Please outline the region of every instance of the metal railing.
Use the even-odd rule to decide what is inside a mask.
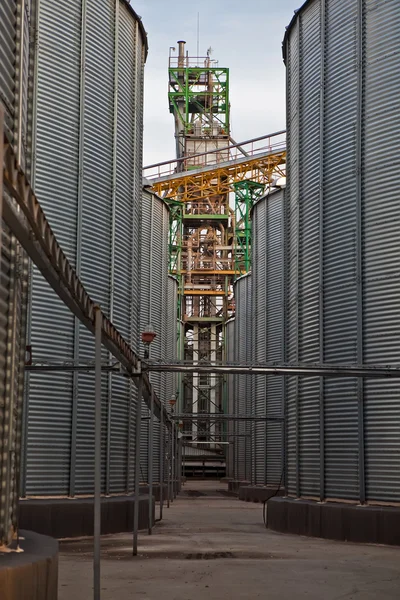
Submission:
[[[144,177],[152,182],[158,179],[175,175],[185,171],[205,168],[213,166],[217,167],[228,162],[233,164],[238,161],[257,157],[275,152],[283,152],[286,148],[286,131],[282,130],[270,134],[241,142],[215,148],[208,151],[150,165],[144,167],[143,172]],[[210,138],[209,143],[215,145],[218,141]]]

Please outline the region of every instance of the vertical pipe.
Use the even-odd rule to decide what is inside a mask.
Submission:
[[[167,467],[167,508],[171,507],[170,506],[170,474],[171,476],[170,469],[170,432],[168,431],[167,452],[167,464],[166,469]]]
[[[152,532],[153,520],[153,437],[154,415],[154,389],[152,386],[151,391],[150,420],[149,424],[148,453],[148,463],[149,503],[148,512],[149,510],[148,521],[148,533],[150,536]]]
[[[132,431],[132,413],[133,389],[133,385],[132,379],[129,383],[129,395],[128,418],[128,427],[127,450],[127,465],[126,488],[126,492],[128,495],[131,491],[131,478],[130,476],[131,472],[131,451],[132,447],[131,443]]]
[[[86,85],[86,45],[87,23],[87,0],[82,0],[81,15],[80,63],[79,120],[79,141],[78,156],[79,172],[77,184],[77,212],[76,235],[76,261],[75,268],[78,276],[81,276],[82,234],[83,209],[84,173],[84,148]],[[75,483],[77,444],[77,428],[79,377],[79,372],[75,371],[73,375],[71,441],[70,470],[69,493],[72,498],[75,494]],[[74,317],[74,347],[73,354],[75,363],[79,362],[80,346],[80,324],[78,318]]]
[[[165,407],[161,406],[160,417],[160,494],[159,498],[160,506],[160,511],[159,520],[161,521],[163,517],[164,485],[164,476],[165,454],[165,446],[164,423],[164,408]]]
[[[182,461],[182,465],[183,479],[183,483],[185,483],[185,446],[183,442],[182,443],[182,455],[183,453]]]
[[[171,502],[173,502],[175,495],[175,432],[174,423],[172,423],[171,430],[171,491],[170,498]]]
[[[178,67],[180,68],[184,68],[185,64],[185,46],[186,42],[184,41],[178,41]]]
[[[181,451],[179,437],[179,430],[177,426],[176,428],[176,482],[176,486],[175,497],[176,497],[181,486]]]
[[[141,374],[139,378],[138,387],[138,393],[136,411],[136,425],[135,448],[135,470],[134,493],[134,512],[133,535],[133,556],[137,556],[138,540],[139,507],[139,490],[140,468],[140,449],[141,427],[141,410],[143,390],[143,378]]]
[[[363,55],[363,27],[364,19],[363,0],[358,0],[357,35],[357,108],[356,133],[356,274],[357,296],[357,362],[360,366],[363,362],[363,259],[362,255],[363,231],[362,194],[363,146],[362,142],[364,109],[363,104],[363,86],[364,82],[363,71],[364,66]],[[364,380],[360,377],[357,382],[358,414],[359,478],[359,489],[360,503],[364,504],[366,500],[365,479],[365,466],[364,425]]]
[[[101,352],[102,314],[100,308],[96,306],[95,311],[95,465],[94,488],[94,600],[100,600],[100,546],[101,524]]]

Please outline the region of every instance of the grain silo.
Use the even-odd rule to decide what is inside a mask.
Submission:
[[[400,27],[400,5],[397,0],[383,2],[351,0],[308,0],[294,16],[284,39],[284,54],[287,70],[287,231],[287,361],[299,362],[383,365],[398,364],[400,360],[399,263],[400,204],[398,159],[400,144],[399,69],[398,34]],[[397,509],[384,507],[398,505],[400,498],[400,396],[397,382],[370,379],[290,378],[287,390],[287,480],[289,497],[308,500],[297,505],[296,532],[357,541],[400,543],[398,528],[388,525],[398,518]],[[283,523],[295,523],[290,517],[294,502],[278,500],[271,504],[270,524],[282,530]],[[288,511],[286,520],[278,522],[283,511]]]
[[[35,77],[33,138],[35,151],[32,167],[33,185],[57,238],[89,293],[134,349],[138,351],[139,327],[140,219],[142,180],[143,70],[147,51],[147,39],[141,20],[126,0],[72,0],[63,5],[47,0],[40,0],[37,15],[38,52]],[[47,530],[57,536],[64,535],[63,519],[72,506],[67,498],[92,495],[93,491],[94,443],[94,411],[93,374],[78,371],[65,370],[55,373],[31,373],[27,387],[27,413],[25,455],[25,473],[22,492],[25,497],[50,496],[59,500],[47,501],[49,519],[46,523]],[[121,522],[128,511],[128,497],[134,486],[134,443],[136,390],[132,382],[116,375],[104,374],[102,386],[103,424],[103,464],[102,490],[105,495],[121,496]],[[47,362],[78,367],[94,360],[94,338],[68,310],[49,287],[37,270],[33,268],[30,305],[29,334],[34,362]],[[30,500],[24,504],[24,513],[38,514],[38,503]],[[89,525],[75,523],[73,534],[82,533]],[[103,348],[103,360],[106,365],[111,358]],[[39,515],[36,519],[37,528],[44,526]],[[58,503],[57,514],[50,509]]]
[[[284,362],[284,190],[276,189],[259,200],[254,206],[252,212],[252,278],[254,285],[252,296],[252,317],[253,321],[252,356],[255,364],[280,363]],[[253,433],[253,483],[257,485],[278,487],[283,481],[284,455],[284,427],[282,419],[284,414],[284,377],[258,375],[253,377],[253,409],[252,414],[260,419],[266,418],[272,420],[259,420],[254,422]]]
[[[253,331],[252,310],[252,283],[251,272],[237,279],[234,288],[236,309],[235,314],[234,339],[234,357],[235,363],[244,364],[252,362],[252,335]],[[252,448],[251,437],[253,425],[251,421],[241,420],[235,420],[235,460],[234,477],[239,482],[250,481],[252,469]],[[253,375],[235,375],[235,408],[234,413],[236,417],[242,417],[251,412]]]
[[[156,335],[149,348],[149,359],[159,361],[165,358],[172,328],[176,347],[177,328],[176,315],[176,298],[171,296],[169,270],[168,240],[169,226],[169,209],[167,204],[151,191],[150,185],[146,181],[142,196],[141,227],[141,254],[140,277],[141,302],[140,307],[140,332],[145,331],[146,327],[151,326]],[[149,480],[148,462],[149,458],[149,436],[150,414],[149,410],[143,401],[142,411],[141,458],[140,462],[141,482],[147,484]],[[167,384],[171,379],[171,375],[157,372],[150,374],[150,379],[159,398],[166,405],[172,393]],[[160,422],[154,418],[153,447],[153,482],[160,483]],[[171,305],[175,311],[175,322],[172,318],[169,310]],[[139,352],[143,356],[144,348],[142,347]]]
[[[229,420],[226,425],[228,435],[226,440],[230,443],[226,452],[226,477],[230,479],[234,479],[234,475],[235,453],[237,438],[235,438],[235,421]],[[226,361],[229,363],[233,363],[235,359],[235,348],[234,344],[235,326],[235,319],[231,318],[225,325],[225,345]],[[235,405],[235,375],[227,375],[227,401],[226,403],[227,407],[226,412],[231,415],[234,415]]]

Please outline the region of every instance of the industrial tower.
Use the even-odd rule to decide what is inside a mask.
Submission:
[[[232,285],[235,274],[232,228],[233,214],[229,204],[229,193],[214,194],[209,190],[196,190],[184,186],[172,206],[170,245],[171,271],[179,280],[179,296],[178,317],[181,323],[183,358],[189,362],[214,364],[224,359],[224,324],[232,314]],[[180,40],[178,56],[170,56],[169,69],[169,106],[175,120],[176,153],[178,159],[185,159],[178,163],[178,171],[187,171],[230,160],[228,147],[230,138],[229,111],[229,70],[218,66],[208,52],[206,57],[191,58],[185,51],[185,42]],[[180,412],[201,413],[221,413],[224,408],[224,379],[215,375],[189,374],[183,378],[178,405]],[[198,420],[191,425],[193,440],[211,440],[219,433],[214,422]]]

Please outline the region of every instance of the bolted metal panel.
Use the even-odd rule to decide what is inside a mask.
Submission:
[[[235,434],[235,423],[229,420],[227,424],[228,440],[231,444],[228,446],[226,464],[226,476],[234,479],[234,471],[235,449],[237,439],[229,437]],[[235,340],[234,336],[235,322],[234,318],[228,321],[225,326],[225,338],[226,358],[227,362],[234,362],[235,358]],[[235,411],[235,375],[227,375],[227,407],[226,412],[232,415]]]
[[[5,114],[6,126],[12,135],[14,127],[15,100],[16,62],[17,22],[17,0],[2,0],[0,8],[0,98],[6,109]]]
[[[399,79],[400,59],[398,48],[400,21],[400,4],[394,0],[379,3],[367,0],[364,7],[362,32],[363,38],[363,124],[362,134],[363,260],[364,327],[363,344],[364,363],[396,364],[400,362],[400,319],[398,295],[400,280],[398,267],[400,255],[399,238],[400,229],[399,220],[399,177],[398,157],[400,146],[400,110],[399,103],[400,83]],[[370,500],[400,501],[400,399],[398,387],[387,381],[380,385],[377,381],[367,380],[364,385],[366,498]],[[383,169],[386,162],[382,154],[389,150],[393,159],[389,177],[385,176]]]
[[[156,336],[150,347],[150,359],[159,360],[167,358],[166,352],[169,341],[169,330],[174,326],[167,309],[170,305],[168,267],[168,241],[169,209],[165,202],[151,192],[150,188],[145,186],[142,191],[141,228],[140,299],[140,334],[150,323],[154,329]],[[148,459],[149,409],[142,403],[142,412],[141,459],[140,457],[141,475],[143,482],[148,482]],[[167,381],[171,381],[173,374],[151,373],[150,379],[159,398],[165,403],[172,392],[167,389]],[[160,426],[158,421],[154,418],[153,437],[153,481],[158,482],[160,476],[159,463],[160,441]],[[139,341],[141,355],[144,351],[143,344]],[[176,346],[176,327],[173,332]],[[176,308],[176,298],[171,298],[171,302],[175,302]]]
[[[286,300],[287,320],[287,361],[361,364],[396,364],[399,360],[399,317],[394,289],[398,286],[398,201],[397,170],[389,179],[385,173],[386,149],[394,156],[400,143],[398,98],[400,86],[397,76],[400,60],[396,47],[396,36],[400,23],[400,5],[395,0],[379,4],[374,0],[309,0],[295,16],[286,34],[284,45],[288,86],[288,178],[286,216],[287,254]],[[364,501],[400,501],[399,460],[400,404],[395,386],[389,382],[329,379],[323,380],[301,380],[287,382],[288,481],[290,494]]]
[[[234,360],[239,363],[252,362],[252,329],[254,325],[252,317],[251,302],[252,297],[251,274],[249,273],[237,279],[234,287],[235,299],[235,314],[234,341],[235,353]],[[251,433],[252,423],[238,420],[235,432],[240,435],[235,442],[236,446],[235,467],[235,478],[242,480],[250,479],[252,472],[252,454]],[[243,415],[250,412],[252,399],[252,376],[235,375],[235,415]]]
[[[357,68],[356,41],[354,37],[354,25],[357,15],[357,3],[352,1],[347,3],[331,2],[327,4],[325,20],[338,25],[328,28],[325,46],[325,90],[323,124],[323,204],[323,247],[321,252],[323,275],[323,317],[324,361],[331,363],[345,362],[350,364],[357,362],[357,306],[356,255],[355,234],[357,217],[355,203],[348,200],[356,195],[355,167],[355,142],[348,133],[354,131],[357,102]],[[355,499],[359,497],[358,454],[358,421],[357,380],[326,379],[324,383],[325,477],[325,496]],[[338,168],[343,175],[338,178]]]
[[[287,122],[288,126],[287,137],[287,199],[285,205],[285,235],[286,241],[285,274],[285,299],[286,341],[285,350],[287,362],[298,362],[297,326],[298,322],[298,295],[297,291],[298,269],[299,196],[299,161],[300,155],[299,142],[300,77],[299,79],[300,59],[299,45],[300,35],[300,24],[298,20],[292,27],[291,35],[286,44],[287,62]],[[297,494],[298,471],[298,377],[289,379],[286,388],[286,437],[287,451],[286,462],[288,491],[293,494]]]
[[[254,282],[252,315],[253,313],[253,359],[255,363],[284,362],[283,350],[284,326],[283,298],[284,250],[283,226],[284,222],[284,191],[278,190],[263,198],[255,204],[252,216],[253,241],[252,245],[253,259],[252,278]],[[282,423],[270,422],[254,422],[254,480],[256,484],[271,485],[280,483],[282,477],[284,444]],[[284,395],[284,382],[282,377],[254,376],[254,416],[282,417],[284,409],[283,403]]]
[[[166,308],[167,306],[165,329],[166,327],[166,345],[164,355],[165,359],[171,361],[177,360],[177,338],[178,324],[177,320],[178,286],[178,281],[172,276],[168,276],[167,289],[167,297]],[[166,379],[166,398],[167,402],[173,395],[176,395],[177,387],[177,381],[176,374],[172,373],[168,373]]]
[[[38,23],[38,42],[37,78],[35,90],[36,120],[34,130],[36,150],[33,172],[35,188],[57,237],[88,291],[136,350],[138,346],[140,292],[140,233],[142,132],[135,129],[142,126],[142,103],[143,69],[146,41],[134,13],[124,0],[107,0],[99,7],[94,0],[74,0],[61,8],[48,0],[40,0]],[[37,373],[30,375],[27,438],[26,494],[31,495],[65,495],[93,493],[94,437],[94,379],[92,374],[79,373],[47,375]],[[103,457],[102,490],[107,493],[122,493],[133,488],[134,481],[134,444],[136,391],[132,383],[116,376],[102,375],[102,443]],[[34,360],[86,362],[94,359],[94,340],[89,332],[77,322],[50,290],[40,275],[33,270],[30,326]],[[103,361],[109,360],[108,352],[103,351]]]

